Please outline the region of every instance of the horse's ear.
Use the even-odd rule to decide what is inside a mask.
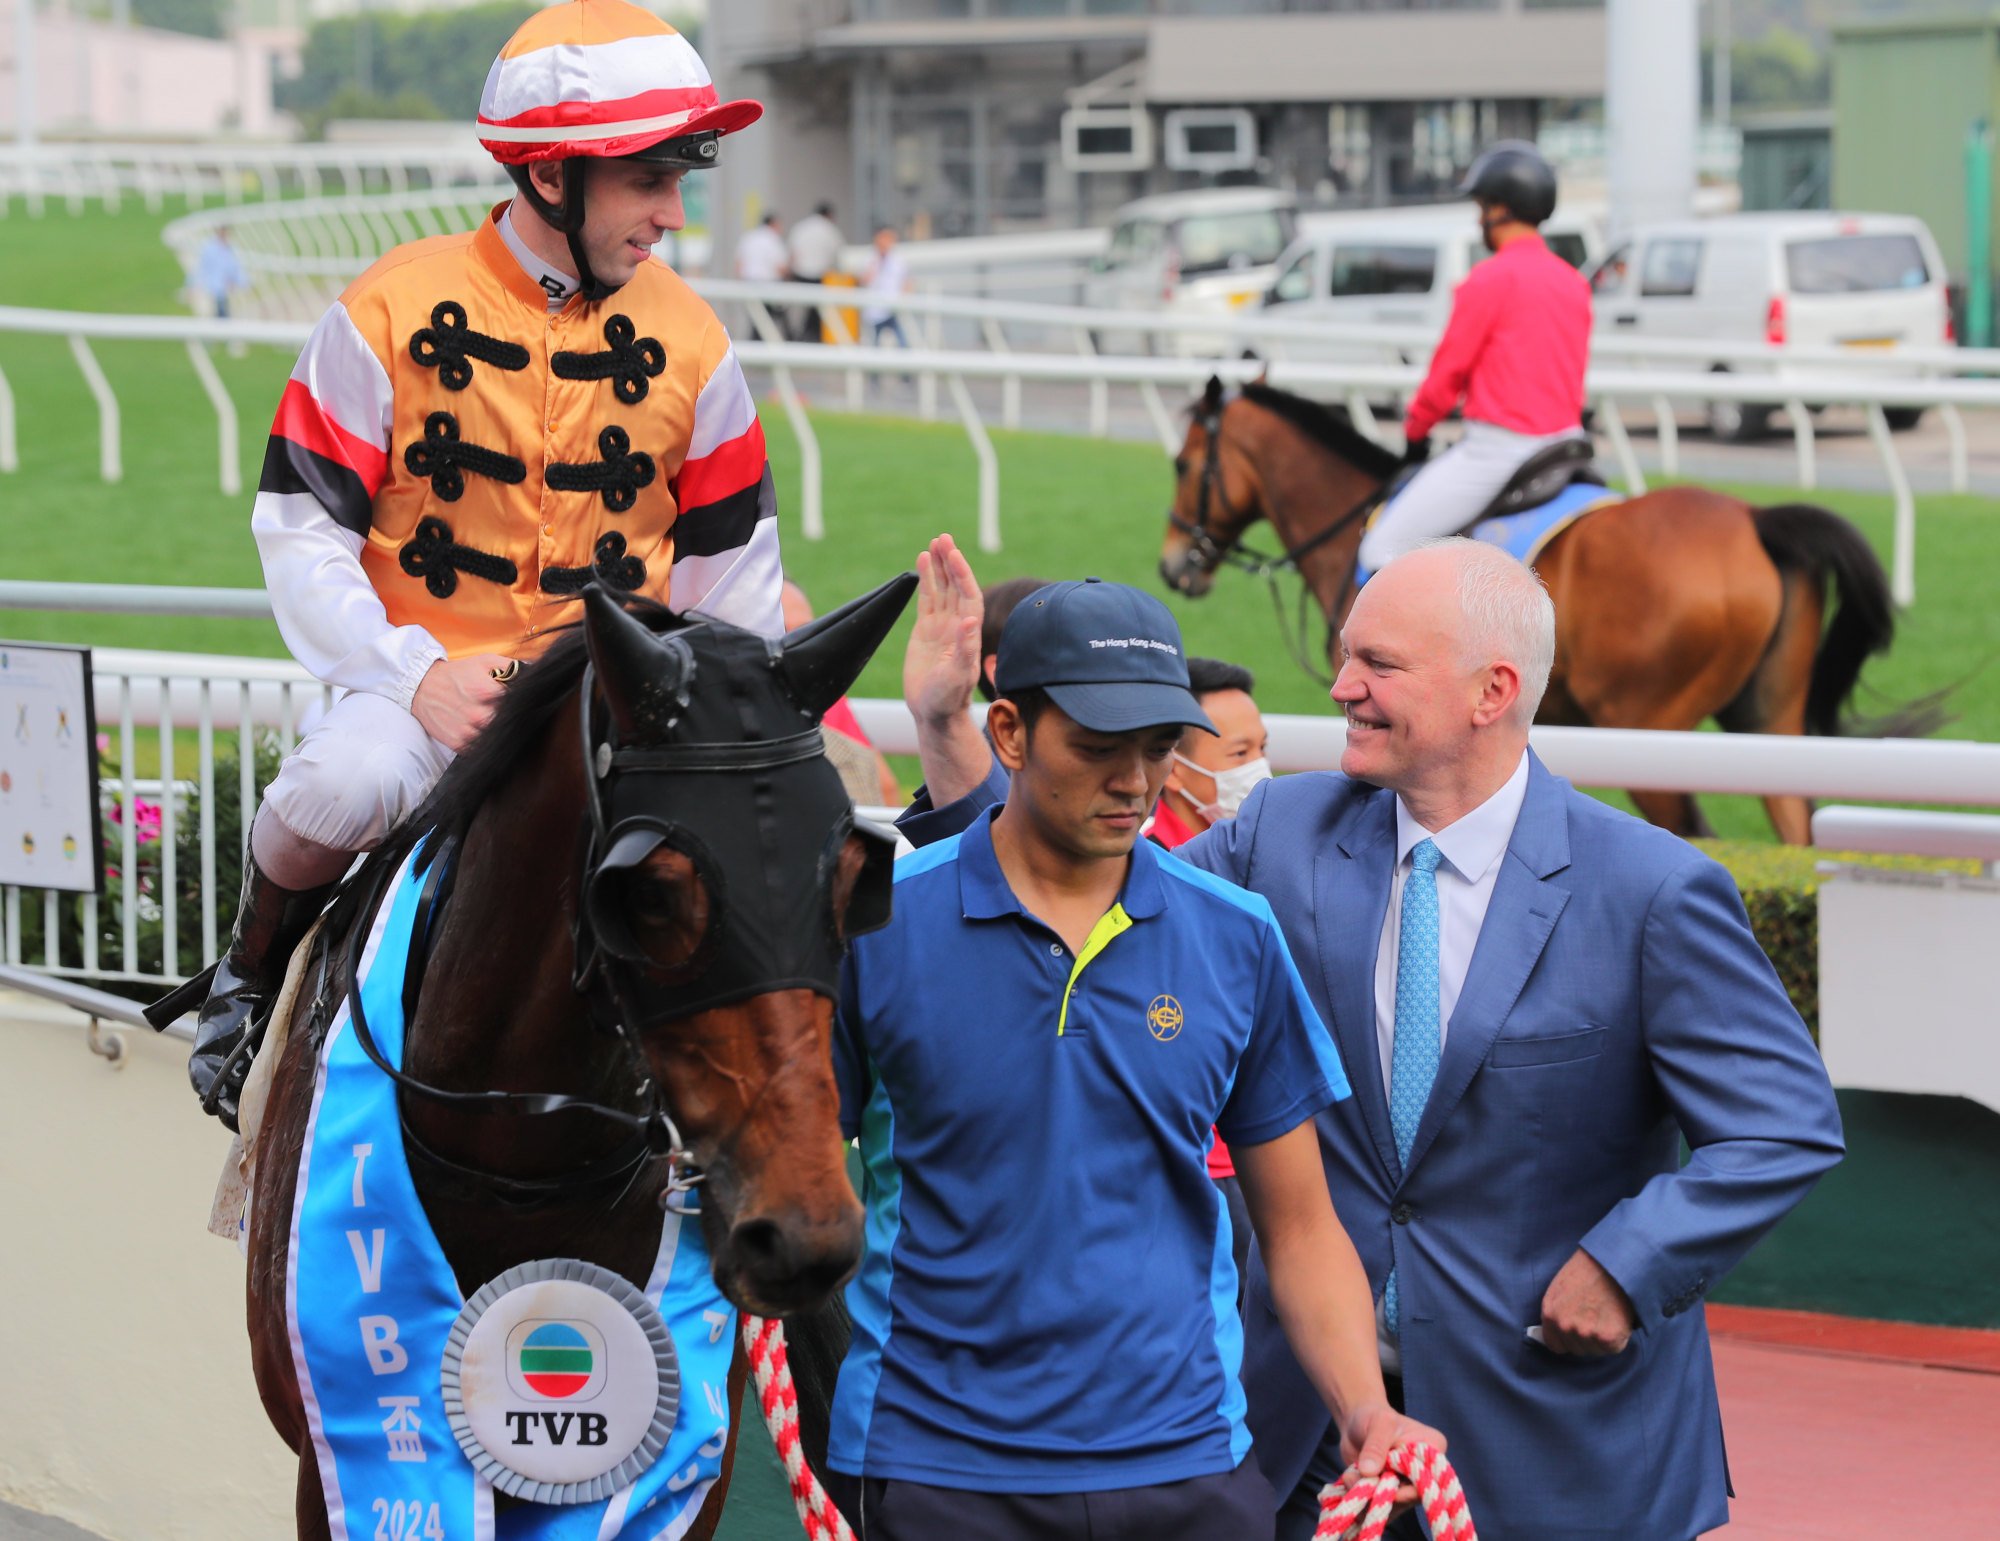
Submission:
[[[593,584],[584,591],[584,629],[589,656],[620,740],[646,741],[663,736],[684,709],[694,660],[685,640],[660,637],[630,613],[601,585]]]
[[[1205,386],[1202,401],[1205,412],[1212,414],[1219,410],[1224,396],[1224,386],[1219,376],[1212,373]]]
[[[918,584],[915,572],[905,572],[870,592],[788,634],[781,648],[781,667],[795,702],[816,720],[847,691],[901,615]]]

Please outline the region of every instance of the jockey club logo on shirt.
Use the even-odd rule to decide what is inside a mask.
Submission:
[[[1162,1042],[1170,1042],[1180,1034],[1183,1024],[1183,1012],[1180,1002],[1172,995],[1163,993],[1153,998],[1148,1007],[1146,1017],[1149,1030],[1156,1039]]]

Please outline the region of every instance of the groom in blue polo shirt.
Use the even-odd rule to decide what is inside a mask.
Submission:
[[[1443,1438],[1390,1410],[1381,1378],[1369,1285],[1329,1200],[1312,1119],[1349,1088],[1266,903],[1138,840],[1185,725],[1214,731],[1191,694],[1177,626],[1165,605],[1138,590],[1090,579],[1050,585],[1021,602],[1002,633],[989,732],[1013,786],[1007,802],[960,835],[898,863],[894,922],[856,942],[848,961],[833,1048],[845,1128],[860,1139],[868,1220],[866,1257],[847,1294],[855,1331],[836,1391],[828,1459],[865,1541],[1259,1541],[1272,1535],[1275,1500],[1249,1454],[1229,1217],[1203,1161],[1213,1126],[1232,1147],[1289,1342],[1367,1473],[1394,1443]]]

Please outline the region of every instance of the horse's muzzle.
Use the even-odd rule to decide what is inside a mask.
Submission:
[[[857,1204],[849,1215],[827,1221],[761,1216],[740,1220],[730,1228],[716,1256],[716,1281],[737,1305],[767,1316],[792,1315],[819,1308],[853,1272],[861,1257],[863,1238],[861,1212]]]
[[[1191,549],[1163,555],[1159,565],[1160,576],[1170,589],[1188,598],[1204,597],[1213,586],[1213,573],[1192,558]]]

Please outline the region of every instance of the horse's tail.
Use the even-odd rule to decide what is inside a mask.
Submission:
[[[851,1321],[845,1305],[844,1291],[836,1291],[818,1311],[784,1318],[787,1353],[797,1399],[801,1448],[810,1466],[825,1479],[827,1473],[826,1458],[835,1383],[852,1335]]]
[[[1823,592],[1830,580],[1837,604],[1824,630],[1813,661],[1806,708],[1807,732],[1828,736],[1855,731],[1857,724],[1842,719],[1866,659],[1889,648],[1896,628],[1889,579],[1872,547],[1852,523],[1827,509],[1805,504],[1788,504],[1752,510],[1759,541],[1781,573],[1801,575]],[[1862,728],[1870,737],[1905,730],[1900,712]],[[1923,711],[1936,712],[1935,702],[1916,703],[1909,728],[1924,722]],[[1935,727],[1942,714],[1932,717],[1922,731]]]

